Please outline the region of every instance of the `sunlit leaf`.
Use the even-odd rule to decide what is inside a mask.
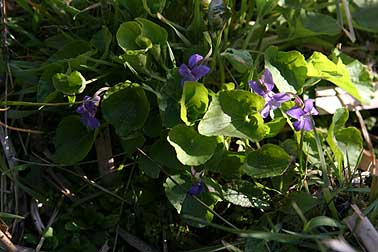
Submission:
[[[208,94],[208,90],[203,84],[195,82],[186,82],[183,88],[183,92],[182,97],[180,102],[181,108],[181,119],[188,125],[203,117],[201,116],[206,112],[208,105],[209,101]]]
[[[208,110],[199,124],[198,129],[201,134],[209,136],[216,136],[220,135],[233,137],[246,138],[255,141],[259,141],[264,137],[266,129],[264,122],[259,112],[263,107],[265,103],[263,98],[250,92],[239,90],[233,90],[231,91],[223,91],[213,98]]]

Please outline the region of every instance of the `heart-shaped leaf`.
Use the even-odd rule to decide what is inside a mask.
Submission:
[[[74,115],[63,118],[59,124],[54,138],[55,152],[53,156],[53,160],[58,163],[63,164],[73,164],[83,160],[91,149],[95,139],[95,133],[91,130],[81,123],[79,116]]]
[[[219,136],[219,135],[235,137],[257,141],[263,139],[266,129],[264,122],[259,112],[263,108],[265,101],[262,97],[243,90],[233,90],[229,91],[223,91],[214,97],[207,112],[199,123],[198,130],[200,134],[208,136]]]
[[[168,140],[171,145],[175,148],[178,160],[184,165],[188,165],[197,166],[203,164],[210,159],[213,155],[217,146],[217,141],[216,137],[209,137],[198,134],[193,128],[183,125],[178,125],[171,129],[168,135]]]
[[[108,90],[104,96],[101,108],[104,119],[113,125],[116,129],[118,134],[122,136],[126,136],[132,132],[143,127],[146,120],[147,120],[150,109],[150,106],[144,90],[137,84],[131,84],[130,82],[126,82],[117,85]]]

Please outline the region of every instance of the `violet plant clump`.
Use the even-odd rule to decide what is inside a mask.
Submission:
[[[313,122],[311,116],[312,115],[318,115],[318,112],[314,106],[314,100],[310,99],[306,100],[302,104],[302,106],[295,106],[285,112],[291,117],[297,120],[293,124],[294,128],[298,131],[302,130],[308,131],[312,129],[313,129]]]
[[[287,101],[290,100],[290,96],[286,93],[277,93],[277,94],[272,91],[275,85],[274,81],[273,80],[271,72],[267,69],[266,68],[261,78],[257,81],[249,81],[249,85],[253,91],[257,94],[261,96],[265,99],[265,105],[263,109],[262,109],[260,113],[263,118],[267,118],[271,110],[274,110],[281,106],[282,103]]]
[[[181,81],[181,85],[184,85],[185,81],[197,81],[206,75],[210,72],[210,68],[206,65],[202,64],[203,56],[202,56],[198,54],[194,54],[189,58],[188,65],[184,64],[181,64],[179,68],[179,74],[183,77]]]
[[[76,112],[80,114],[80,118],[81,122],[89,128],[93,130],[99,127],[100,125],[100,121],[95,117],[99,103],[101,99],[100,97],[96,95],[96,96],[92,97],[88,96],[85,96],[83,100],[83,104],[77,107]]]

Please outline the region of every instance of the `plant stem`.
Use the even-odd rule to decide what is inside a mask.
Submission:
[[[311,116],[311,120],[315,137],[318,152],[322,169],[323,181],[323,187],[322,189],[326,203],[328,206],[334,219],[338,219],[338,215],[337,210],[332,199],[331,193],[329,189],[329,185],[328,174],[327,166],[324,155],[322,147],[319,136],[315,127],[315,125],[312,117]]]

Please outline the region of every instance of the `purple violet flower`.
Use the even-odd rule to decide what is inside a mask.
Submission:
[[[199,181],[200,182],[195,183],[188,189],[187,193],[192,196],[194,195],[198,195],[204,192],[205,191],[205,187],[203,182],[201,178]]]
[[[99,121],[95,116],[97,109],[98,106],[101,98],[98,96],[91,97],[89,96],[85,96],[83,100],[83,104],[78,107],[77,106],[76,112],[80,114],[80,118],[81,122],[92,130],[97,128],[101,125]]]
[[[193,54],[189,59],[188,65],[184,64],[181,64],[179,68],[179,74],[183,77],[181,81],[181,85],[184,85],[185,80],[186,81],[197,81],[206,75],[210,72],[210,68],[206,65],[202,65],[201,62],[203,60],[203,56],[202,56],[198,54]]]
[[[292,108],[285,112],[289,115],[289,116],[298,120],[293,123],[294,128],[298,131],[302,130],[302,129],[306,131],[310,130],[314,127],[313,126],[311,115],[318,115],[318,111],[314,108],[314,100],[310,99],[304,101],[304,105],[303,108],[296,106]]]
[[[277,109],[282,103],[287,101],[290,100],[290,96],[288,94],[284,93],[275,93],[271,90],[274,88],[275,84],[274,84],[271,72],[267,69],[266,68],[261,78],[257,81],[248,81],[249,85],[254,92],[264,98],[266,103],[264,107],[260,113],[263,118],[269,117],[268,116],[270,111],[273,110]]]

